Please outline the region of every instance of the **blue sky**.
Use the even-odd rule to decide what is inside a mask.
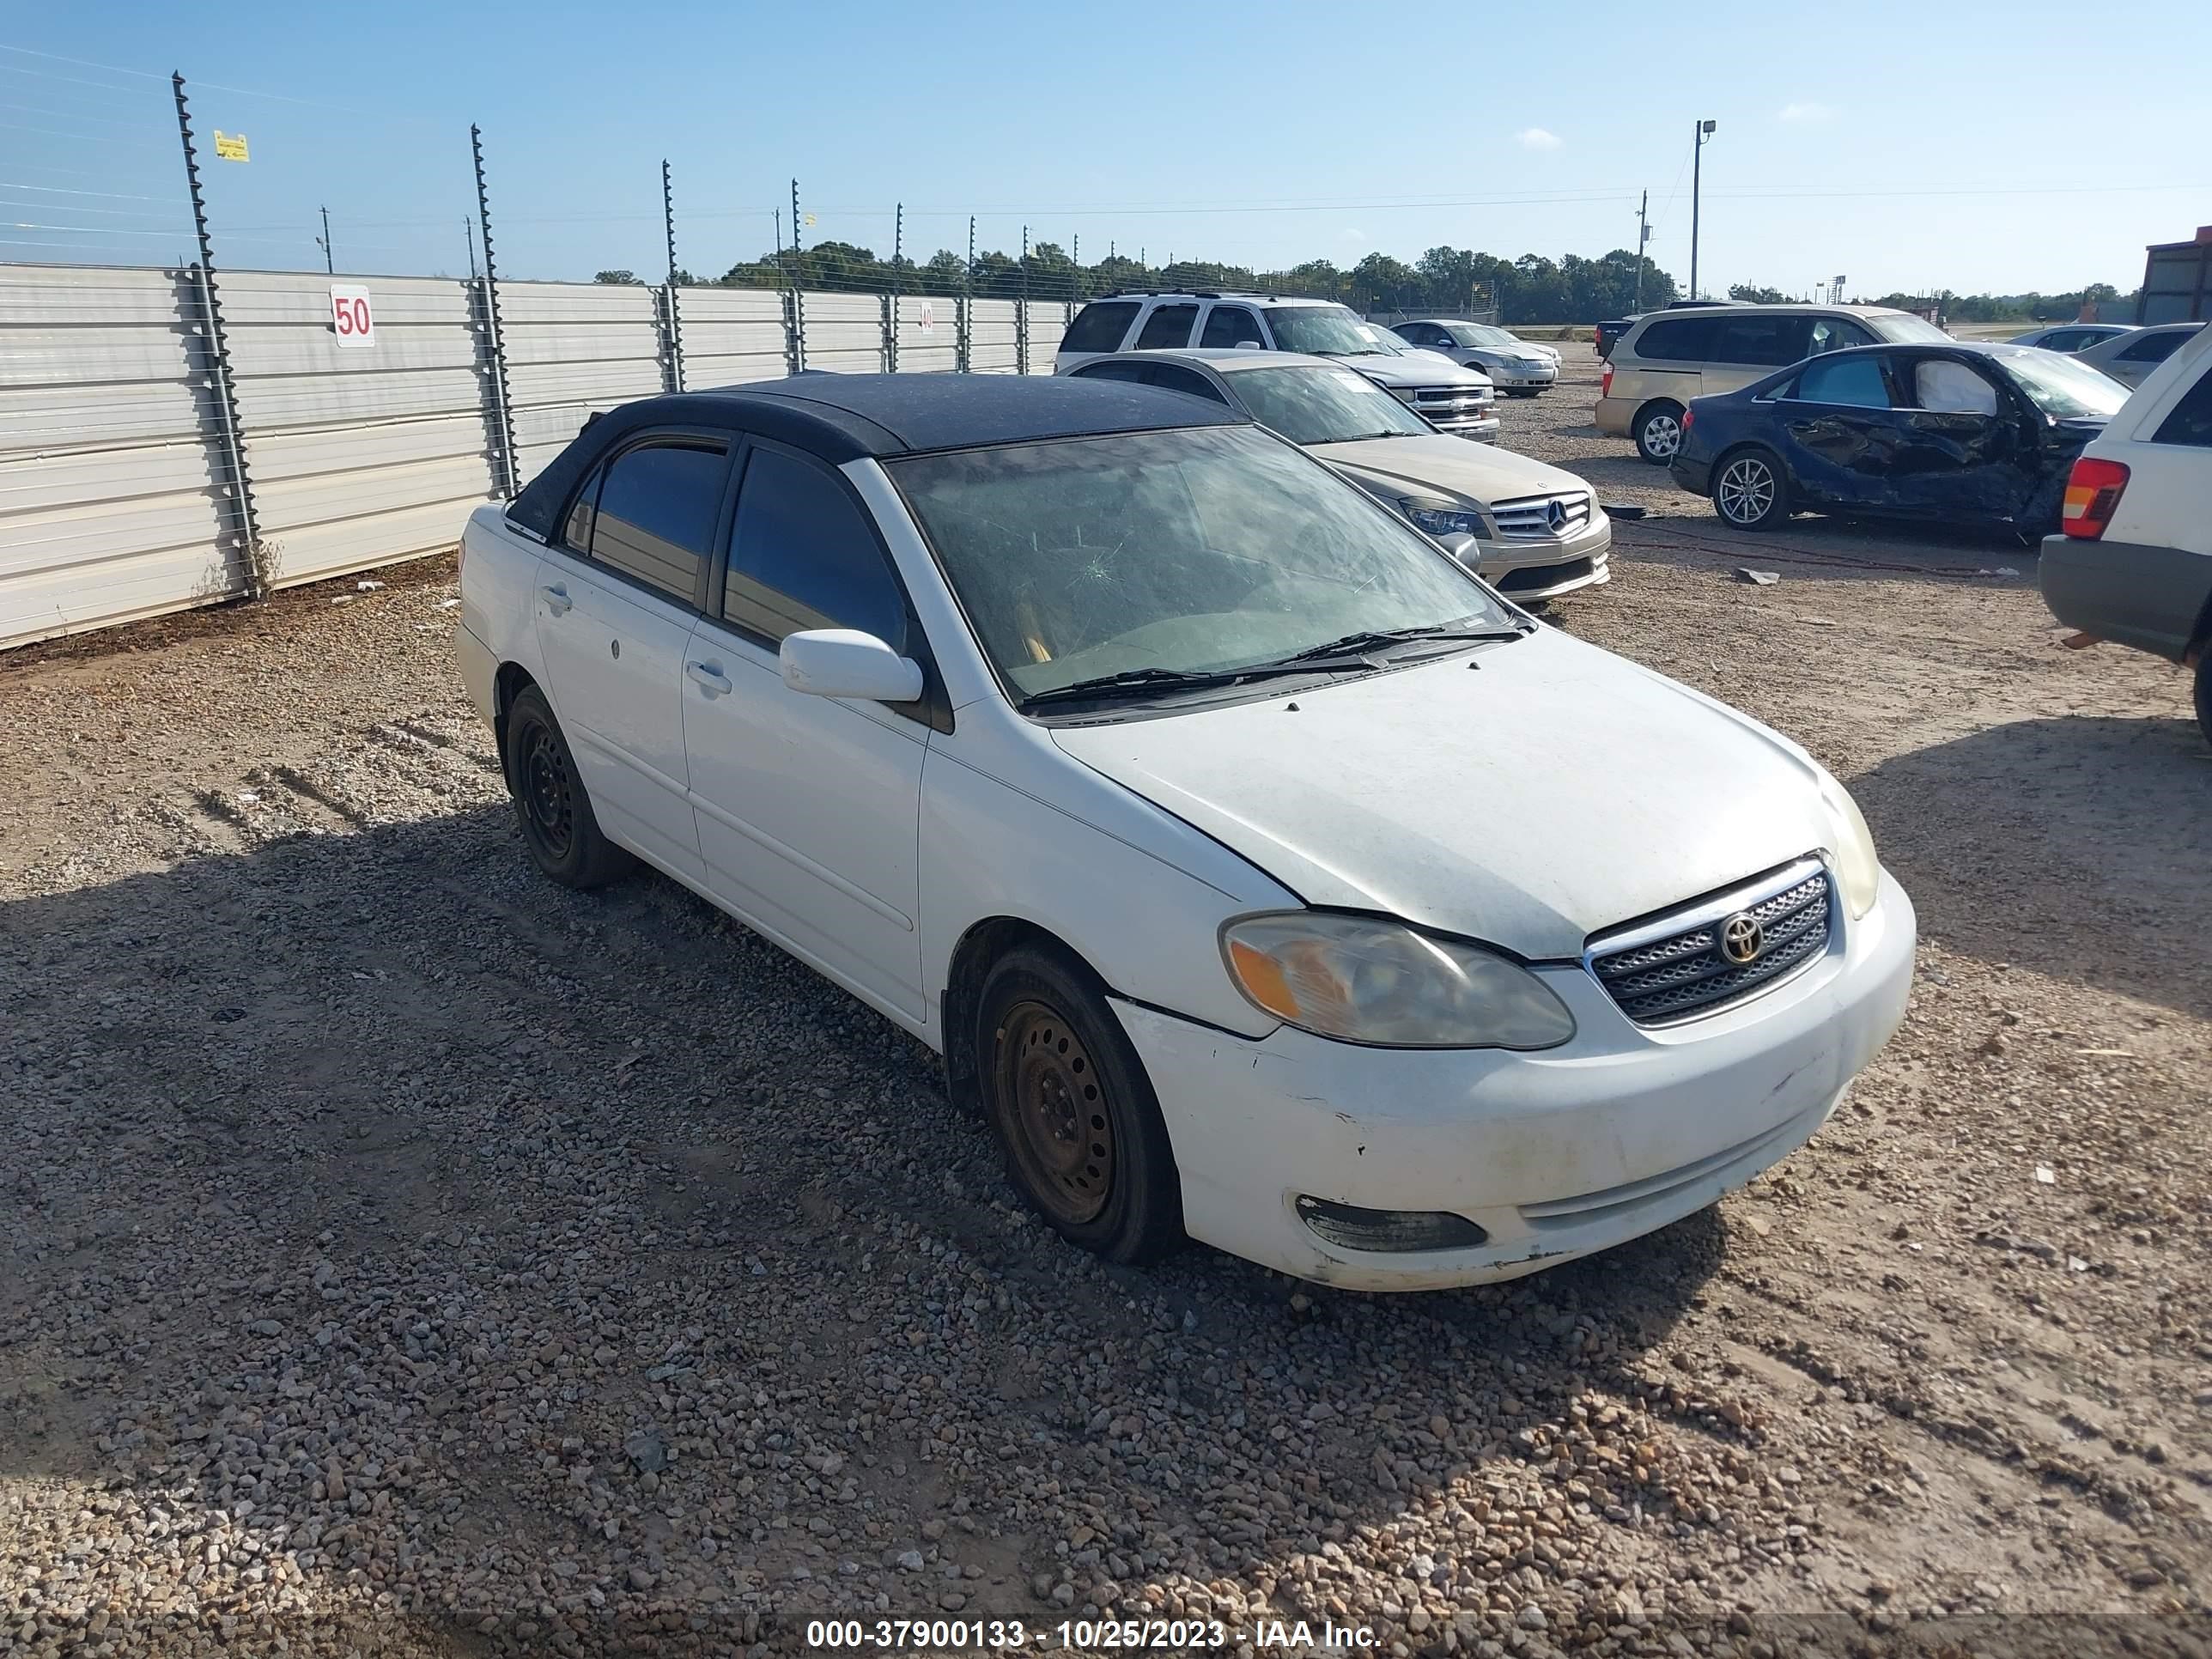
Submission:
[[[2134,286],[2146,242],[2183,239],[2212,219],[2212,147],[2205,144],[2200,68],[2212,58],[2212,9],[2188,0],[1975,7],[1874,3],[1780,18],[1772,4],[1716,0],[1674,19],[1644,4],[1527,7],[1036,3],[522,5],[105,3],[96,7],[0,8],[2,44],[0,72],[0,257],[165,263],[187,240],[167,71],[185,73],[204,153],[216,127],[247,135],[248,164],[205,163],[219,264],[319,265],[317,208],[329,206],[341,270],[465,272],[469,123],[483,125],[502,275],[578,278],[605,265],[662,270],[658,165],[674,163],[681,262],[705,275],[769,247],[795,173],[815,240],[835,236],[890,252],[894,202],[908,203],[908,252],[965,247],[967,213],[978,213],[980,246],[1014,248],[1025,221],[1037,240],[1230,260],[1267,269],[1322,255],[1347,265],[1376,248],[1410,260],[1434,244],[1555,256],[1632,246],[1638,191],[1651,192],[1655,259],[1687,277],[1692,123],[1720,123],[1705,152],[1702,286],[1749,281],[1798,290],[1841,272],[1855,291]]]

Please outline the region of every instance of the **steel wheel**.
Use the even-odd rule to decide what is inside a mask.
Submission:
[[[1079,1226],[1097,1218],[1112,1198],[1117,1161],[1113,1122],[1097,1066],[1083,1041],[1065,1017],[1042,1002],[1024,1000],[1009,1007],[1001,1024],[993,1085],[1000,1092],[1002,1121],[1012,1130],[1011,1149],[1030,1193],[1053,1221]]]
[[[1739,526],[1759,522],[1772,512],[1777,495],[1777,481],[1771,466],[1759,456],[1743,456],[1730,462],[1723,471],[1715,488],[1715,504],[1723,516]]]
[[[574,836],[574,785],[567,757],[547,726],[538,724],[529,732],[529,747],[524,758],[522,799],[532,824],[549,856],[557,860],[566,857]]]

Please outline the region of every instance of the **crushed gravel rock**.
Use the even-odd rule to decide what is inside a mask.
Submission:
[[[1023,1620],[1032,1652],[1118,1645],[1060,1624],[1108,1616],[1219,1620],[1228,1646],[1286,1652],[1297,1622],[1365,1626],[1384,1653],[2205,1652],[2212,1553],[2212,767],[2173,670],[2118,650],[2060,651],[2020,545],[1802,523],[1746,538],[1586,425],[1596,370],[1575,345],[1566,386],[1505,410],[1509,440],[1653,511],[1620,527],[1614,582],[1557,606],[1559,624],[1747,708],[1802,743],[1850,783],[1921,912],[1921,977],[1905,1028],[1811,1147],[1720,1206],[1613,1254],[1497,1288],[1389,1299],[1302,1286],[1200,1249],[1141,1273],[1076,1255],[1018,1206],[981,1127],[946,1106],[933,1057],[889,1024],[672,884],[647,877],[587,897],[534,877],[449,660],[451,561],[10,655],[0,680],[0,1653],[423,1655],[798,1652],[819,1617]]]

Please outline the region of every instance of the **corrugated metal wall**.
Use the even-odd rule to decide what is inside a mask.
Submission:
[[[1027,373],[1048,375],[1053,373],[1059,344],[1069,321],[1069,307],[1064,301],[1030,301],[1019,302],[1026,313]]]
[[[1017,321],[1017,301],[978,299],[969,301],[970,318],[969,369],[980,373],[1018,373]]]
[[[272,585],[301,582],[414,556],[451,545],[471,507],[494,495],[493,433],[486,419],[485,362],[465,287],[452,281],[382,277],[362,281],[372,295],[374,344],[364,349],[340,347],[331,326],[330,277],[295,273],[234,273],[219,277],[221,301],[263,541],[264,571]]]
[[[216,362],[194,271],[0,264],[0,647],[241,595],[250,589],[245,522],[211,373]],[[246,467],[259,523],[261,575],[270,586],[313,580],[435,551],[455,542],[471,506],[497,495],[502,445],[489,335],[477,283],[441,279],[237,271],[216,277]],[[660,392],[676,382],[662,290],[638,285],[501,283],[498,291],[517,483],[526,483],[578,432],[589,413]],[[806,367],[835,373],[883,372],[894,343],[900,373],[951,372],[960,368],[964,307],[969,369],[1018,373],[1024,330],[1028,373],[1048,375],[1071,308],[1065,303],[809,292],[802,296]],[[700,390],[784,376],[789,295],[774,290],[693,288],[679,293],[684,386]],[[341,347],[331,325],[333,282],[367,287],[374,318],[371,346]]]
[[[497,291],[515,441],[517,484],[526,483],[581,428],[587,416],[665,390],[664,341],[655,290],[642,286],[501,282]]]
[[[788,374],[784,295],[775,290],[709,288],[678,289],[678,308],[684,353],[684,382],[688,390],[706,390],[782,377]]]
[[[197,284],[161,270],[0,266],[0,647],[161,613],[232,595],[245,586],[239,538],[228,533],[228,468],[202,436],[207,402],[204,332]]]

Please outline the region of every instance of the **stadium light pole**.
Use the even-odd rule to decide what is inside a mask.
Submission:
[[[1698,248],[1702,148],[1717,129],[1717,120],[1703,119],[1697,123],[1694,138],[1692,216],[1692,238],[1690,297],[1693,301],[1698,297]]]

